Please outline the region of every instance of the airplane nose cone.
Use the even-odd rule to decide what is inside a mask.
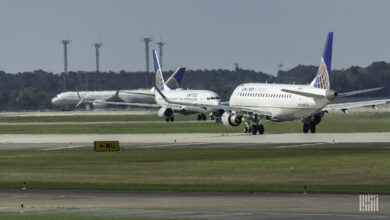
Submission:
[[[58,105],[58,98],[55,97],[51,99],[51,103],[54,105]]]

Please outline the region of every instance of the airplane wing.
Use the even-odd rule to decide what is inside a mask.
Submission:
[[[141,95],[154,97],[155,96],[154,93],[147,92],[137,91],[119,91],[122,93],[132,94],[137,95]]]
[[[80,97],[80,101],[76,104],[76,107],[83,103],[89,103],[94,104],[96,103],[110,105],[117,105],[124,106],[137,107],[154,108],[160,108],[161,106],[157,104],[138,103],[136,103],[121,102],[113,101],[107,101],[93,100],[95,101],[89,100],[85,100],[81,98]]]
[[[98,103],[110,105],[118,105],[134,107],[138,107],[155,108],[160,108],[161,106],[157,104],[138,103],[119,102],[102,101],[90,101],[90,103]],[[86,100],[85,102],[87,102]]]
[[[351,108],[366,107],[371,107],[376,108],[377,105],[381,105],[385,104],[390,103],[390,99],[382,99],[380,100],[374,100],[357,102],[353,102],[334,104],[330,104],[326,106],[326,107],[322,109],[323,111],[334,110],[341,110],[345,112],[346,110]]]
[[[272,117],[272,113],[270,112],[255,109],[238,107],[223,105],[200,104],[194,103],[181,102],[173,101],[169,100],[157,87],[156,90],[162,97],[167,103],[176,105],[185,106],[194,106],[202,108],[209,111],[218,111],[222,110],[225,112],[234,112],[239,115],[245,114],[262,116],[265,117]]]

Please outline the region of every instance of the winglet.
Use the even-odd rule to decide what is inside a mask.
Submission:
[[[159,62],[158,55],[156,50],[153,50],[154,67],[155,69],[155,84],[156,88],[159,88],[160,90],[164,90],[164,81],[161,68]]]
[[[326,89],[330,89],[330,84],[331,68],[332,54],[333,36],[333,32],[329,32],[327,38],[324,49],[322,55],[321,60],[316,77],[314,79],[311,83],[310,86],[318,88]]]

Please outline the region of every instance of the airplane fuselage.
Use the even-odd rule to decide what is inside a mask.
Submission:
[[[164,90],[164,95],[171,101],[187,103],[196,104],[220,105],[220,100],[219,95],[214,92],[206,90]],[[195,106],[184,106],[168,104],[161,96],[161,95],[156,92],[155,97],[156,103],[164,107],[172,107],[175,112],[183,114],[208,113],[215,109],[207,109]]]
[[[119,99],[125,102],[153,103],[155,103],[154,100],[153,92],[147,89],[142,89],[138,90],[121,90],[118,95]],[[64,92],[57,95],[51,100],[52,104],[55,106],[72,107],[76,105],[80,100],[76,91],[67,91],[69,92]],[[106,101],[112,97],[114,97],[117,91],[113,90],[109,91],[79,91],[80,96],[86,101],[93,101],[102,100]],[[126,93],[126,91],[135,92],[141,92],[149,95],[136,94]]]
[[[326,96],[327,90],[312,87],[308,85],[271,84],[257,83],[247,83],[237,86],[231,96],[229,103],[230,106],[254,109],[271,112],[272,116],[271,120],[276,121],[289,121],[301,119],[316,113],[330,102],[327,98],[319,96]],[[291,93],[282,90],[289,90],[300,91],[313,94],[318,94],[319,97],[309,97]]]

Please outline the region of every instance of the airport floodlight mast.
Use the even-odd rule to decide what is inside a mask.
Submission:
[[[144,39],[143,37],[143,40],[145,44],[145,55],[146,57],[145,56],[146,62],[146,72],[149,73],[149,44],[152,40],[153,39],[149,37],[145,37]]]
[[[145,44],[145,51],[146,67],[145,82],[145,86],[148,86],[147,80],[148,82],[149,66],[149,44],[152,40],[152,38],[150,37],[146,37],[144,38],[143,39],[143,40]]]
[[[158,45],[159,49],[159,59],[161,68],[163,68],[163,46],[167,43],[165,42],[160,41],[155,43]]]
[[[94,45],[96,52],[96,72],[99,73],[100,71],[100,50],[99,50],[101,46],[102,48],[103,44],[104,43],[95,43]]]
[[[69,43],[70,45],[71,41],[72,40],[62,40],[61,43],[63,44],[64,60],[64,86],[63,84],[64,88],[63,88],[65,92],[66,90],[66,79],[68,72],[68,68],[67,51],[67,47]]]

